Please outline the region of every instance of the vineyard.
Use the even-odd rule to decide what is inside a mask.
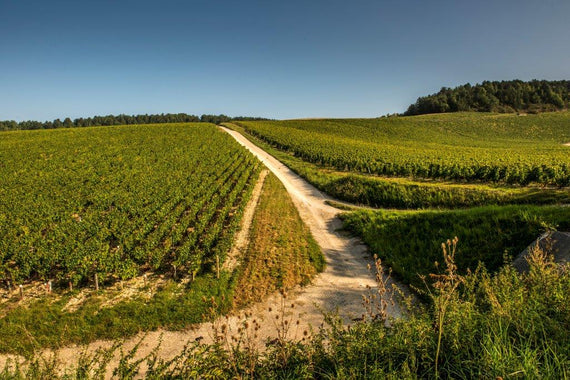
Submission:
[[[525,185],[531,183],[560,186],[570,186],[570,147],[563,145],[570,142],[570,112],[561,112],[526,116],[466,113],[428,115],[409,117],[387,117],[376,119],[318,120],[246,121],[237,123],[249,133],[269,143],[279,149],[290,152],[306,161],[337,170],[381,175],[461,181],[476,181]]]
[[[255,158],[212,124],[187,124],[144,125],[3,133],[0,144],[0,279],[14,284],[29,280],[52,280],[65,284],[84,284],[96,274],[101,282],[132,278],[148,270],[193,275],[211,270],[218,260],[223,261],[260,168]]]

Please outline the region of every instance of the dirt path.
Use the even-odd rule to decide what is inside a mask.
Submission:
[[[223,269],[232,272],[238,263],[240,253],[245,251],[249,242],[250,231],[256,209],[268,171],[266,170],[262,170],[259,176],[259,178],[252,192],[251,198],[246,206],[241,222],[241,227],[234,239],[233,245],[226,259],[223,264]]]
[[[213,325],[220,326],[225,325],[230,334],[235,334],[244,321],[244,313],[250,314],[249,321],[255,321],[254,325],[259,325],[259,329],[255,334],[255,341],[260,346],[269,339],[275,339],[283,328],[279,321],[288,318],[290,329],[287,337],[294,339],[301,339],[306,331],[317,329],[323,322],[323,312],[335,311],[347,322],[361,317],[365,311],[361,297],[368,294],[376,287],[375,274],[368,269],[368,265],[373,265],[366,247],[357,239],[337,231],[343,224],[337,216],[341,211],[325,203],[329,198],[297,175],[280,162],[256,146],[239,133],[225,128],[220,127],[259,158],[284,184],[301,216],[325,255],[327,264],[325,271],[316,277],[311,285],[290,291],[285,301],[278,293],[252,306],[238,315],[223,317],[213,323],[205,323],[192,330],[180,331],[159,331],[141,334],[129,339],[125,342],[124,349],[128,350],[145,337],[139,349],[137,357],[148,355],[162,338],[162,344],[159,353],[165,359],[173,357],[180,352],[186,342],[197,340],[211,343],[213,336]],[[57,351],[57,355],[62,362],[74,363],[82,347],[71,346]],[[98,340],[85,348],[90,351],[111,346],[112,342]],[[399,317],[401,313],[397,305],[389,304],[387,313],[393,317]]]
[[[337,215],[342,211],[327,204],[326,201],[334,200],[324,194],[300,177],[279,161],[252,143],[238,132],[220,126],[220,128],[228,133],[260,159],[284,184],[300,214],[301,218],[307,225],[326,257],[327,267],[324,272],[317,277],[311,285],[298,290],[289,296],[289,300],[297,304],[296,312],[303,312],[303,321],[317,327],[322,321],[322,315],[321,310],[329,311],[338,309],[340,316],[347,320],[360,316],[363,312],[362,301],[362,294],[366,293],[367,287],[376,287],[374,276],[368,269],[368,265],[372,263],[366,247],[359,240],[337,231],[343,225]],[[389,310],[389,314],[394,317],[400,317],[400,311],[394,304]],[[269,299],[269,304],[276,301]]]

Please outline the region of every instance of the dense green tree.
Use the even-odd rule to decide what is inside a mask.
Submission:
[[[217,124],[233,120],[268,120],[264,118],[254,117],[244,117],[242,116],[233,118],[225,115],[206,115],[199,116],[182,113],[177,114],[133,115],[127,115],[123,114],[117,115],[96,116],[88,118],[77,118],[72,121],[69,117],[65,118],[63,122],[59,119],[52,121],[38,122],[40,121],[27,121],[17,122],[12,120],[4,121],[0,121],[0,131],[15,130],[24,129],[28,130],[35,129],[46,129],[66,127],[80,127],[121,125],[144,124],[173,123],[196,122],[205,122]]]
[[[414,104],[410,105],[405,114],[410,115],[433,113],[468,111],[495,112],[513,112],[517,111],[534,113],[538,112],[559,110],[568,108],[570,101],[570,81],[543,81],[535,80],[528,82],[517,80],[510,81],[485,81],[472,87],[469,83],[452,89],[443,87],[438,93],[418,98]]]

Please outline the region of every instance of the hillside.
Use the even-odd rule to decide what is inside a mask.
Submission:
[[[344,216],[346,226],[365,240],[375,255],[378,286],[364,286],[358,278],[359,290],[346,292],[346,299],[362,301],[361,313],[348,328],[334,315],[327,314],[324,325],[310,334],[303,326],[309,318],[304,311],[312,298],[285,295],[270,307],[263,303],[260,311],[221,319],[219,323],[203,324],[200,329],[164,336],[168,357],[157,339],[142,342],[141,338],[78,355],[76,346],[65,348],[73,354],[60,363],[35,356],[22,365],[8,362],[0,378],[75,378],[100,378],[104,372],[109,377],[192,378],[513,378],[518,375],[531,378],[563,378],[568,372],[568,292],[570,285],[567,269],[559,270],[540,252],[533,253],[529,274],[520,275],[509,266],[499,267],[505,255],[514,252],[549,226],[568,228],[568,207],[507,207],[441,211],[362,210]],[[143,300],[118,307],[97,310],[96,304],[79,315],[61,315],[56,304],[39,304],[45,308],[10,313],[0,324],[0,342],[7,342],[4,351],[12,352],[23,343],[30,349],[61,344],[62,337],[67,341],[87,341],[94,336],[115,336],[139,329],[152,329],[155,321],[171,326],[170,318],[174,312],[184,318],[199,305],[186,301],[198,290],[195,285],[176,298],[160,292],[150,304]],[[288,244],[300,247],[301,256],[312,244],[293,214],[282,209],[287,199],[280,193],[286,188],[293,194],[308,194],[311,200],[297,198],[300,214],[323,218],[327,197],[303,184],[293,177],[278,186],[276,178],[267,177],[253,220],[252,242],[246,254],[246,264],[250,253],[271,251],[272,260],[262,253],[241,276],[251,293],[239,299],[259,298],[258,289],[272,287],[255,276],[265,272],[278,273],[270,278],[281,282],[283,272],[276,264],[282,260],[293,263]],[[323,285],[334,286],[355,280],[355,270],[369,274],[361,261],[362,252],[357,249],[349,274],[342,269],[351,261],[341,255],[333,237],[340,237],[334,221],[309,224],[329,231],[326,241],[330,266],[325,274],[337,276],[322,283],[323,276],[309,289],[320,294],[319,301],[332,302],[335,298]],[[389,296],[390,283],[381,270],[387,263],[401,279],[420,285],[426,304]],[[287,169],[264,152],[248,146],[280,178]],[[277,331],[264,347],[255,346],[256,338],[272,323]],[[55,333],[41,328],[50,323],[36,324],[37,316],[62,319]],[[408,318],[392,319],[388,312],[393,305],[403,306]],[[465,271],[465,264],[473,268],[481,259],[492,273],[480,268],[471,272]],[[217,284],[214,276],[201,285],[221,289],[228,283]],[[346,312],[348,304],[341,302],[338,313]],[[276,236],[287,229],[298,233]],[[182,350],[174,358],[172,349]],[[163,336],[161,330],[149,336]],[[435,274],[417,278],[428,271]],[[455,235],[460,239],[444,240]],[[92,331],[98,326],[105,330]]]
[[[421,288],[423,283],[418,274],[425,275],[436,270],[434,264],[441,256],[440,243],[451,236],[458,236],[463,243],[457,264],[460,270],[475,269],[480,261],[492,272],[503,266],[505,254],[514,256],[546,228],[568,228],[568,208],[535,206],[549,204],[567,204],[570,200],[568,188],[569,149],[564,142],[570,139],[570,112],[560,112],[523,116],[487,113],[463,112],[374,119],[340,119],[239,122],[232,125],[323,191],[341,200],[374,207],[404,209],[423,209],[418,211],[391,210],[359,211],[344,216],[345,227],[361,237],[373,251],[405,282]]]
[[[510,81],[486,81],[473,86],[468,83],[451,89],[444,87],[437,93],[418,98],[407,110],[404,115],[413,115],[465,111],[494,112],[524,112],[531,113],[560,110],[567,108],[570,103],[570,81],[565,80],[555,81],[535,80],[528,82],[517,80]]]
[[[476,181],[518,184],[538,183],[566,186],[570,183],[570,170],[568,159],[568,147],[563,144],[570,142],[570,112],[520,116],[515,115],[464,113],[371,119],[340,119],[239,122],[249,133],[281,150],[289,152],[304,160],[321,166],[343,171],[377,175],[461,181]]]
[[[45,348],[104,339],[128,337],[139,332],[160,328],[179,330],[258,300],[280,289],[287,290],[299,284],[308,284],[325,265],[321,250],[300,217],[285,188],[271,174],[266,177],[259,161],[219,128],[207,123],[170,124],[75,128],[44,131],[14,131],[4,133],[0,145],[0,253],[0,352],[29,353]],[[37,324],[39,314],[45,323]]]
[[[0,173],[4,180],[0,189],[0,221],[4,222],[0,235],[0,277],[16,283],[32,279],[76,285],[87,283],[96,273],[100,281],[132,278],[147,270],[171,270],[176,267],[179,274],[186,273],[197,274],[208,270],[217,255],[224,256],[231,241],[237,218],[259,169],[253,158],[210,124],[161,125],[76,129],[6,133],[0,144]]]

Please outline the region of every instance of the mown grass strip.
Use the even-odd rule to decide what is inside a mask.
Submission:
[[[325,262],[321,250],[311,235],[309,229],[302,221],[290,197],[282,183],[270,172],[266,178],[256,211],[253,219],[249,245],[241,260],[241,265],[239,269],[239,277],[234,295],[234,304],[239,305],[244,305],[257,300],[279,289],[289,289],[299,284],[304,285],[308,284],[313,276],[324,269]]]

